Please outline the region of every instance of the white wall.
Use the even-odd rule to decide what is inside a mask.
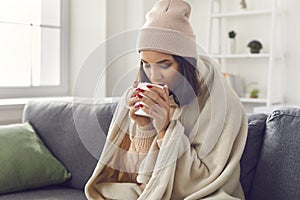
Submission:
[[[70,0],[70,55],[69,59],[70,67],[70,94],[75,94],[73,93],[77,78],[80,74],[82,67],[86,60],[96,48],[104,42],[106,38],[106,34],[107,10],[106,0]],[[90,70],[90,74],[82,78],[86,84],[80,84],[78,87],[75,95],[86,95],[88,92],[89,94],[93,91],[85,91],[90,89],[93,90],[93,84],[91,87],[91,82],[90,78],[93,76],[94,72]],[[89,64],[93,65],[104,66],[105,64],[105,60],[100,61],[95,59],[89,61]],[[106,91],[103,90],[104,95]]]
[[[107,96],[120,96],[125,90],[135,80],[135,76],[137,72],[138,62],[139,55],[135,49],[135,39],[131,37],[132,33],[136,30],[141,27],[144,21],[143,5],[144,1],[138,0],[109,0],[107,3],[107,17],[108,21],[107,26],[107,33],[108,39],[111,39],[114,45],[108,46],[107,53],[109,58],[114,55],[113,62],[107,66]],[[121,52],[117,56],[116,52]],[[123,38],[120,40],[116,38]]]
[[[299,19],[300,15],[299,11],[300,5],[300,1],[296,0],[287,0],[286,21],[286,47],[287,51],[286,58],[286,63],[285,82],[284,89],[285,87],[285,99],[288,104],[295,104],[300,105],[300,86],[299,82],[300,68],[300,36],[299,38],[300,32]]]
[[[70,94],[78,96],[91,96],[97,86],[101,91],[103,90],[106,96],[116,96],[121,95],[125,88],[129,86],[133,82],[135,78],[132,74],[136,74],[136,68],[138,64],[138,53],[134,51],[125,55],[121,54],[111,62],[110,61],[100,61],[90,56],[96,48],[104,44],[113,44],[107,47],[106,55],[107,59],[114,55],[121,48],[126,45],[126,41],[117,44],[119,35],[126,35],[126,31],[134,30],[140,27],[144,21],[143,1],[139,0],[90,0],[86,1],[78,0],[71,0],[70,5],[70,60],[71,76],[70,81],[71,87]],[[87,75],[83,75],[83,69],[88,65],[96,66],[98,62],[102,62],[100,65],[105,68],[106,72],[106,83],[102,83],[95,86],[95,69],[91,69]],[[84,84],[78,84],[79,76]],[[121,89],[117,84],[121,82],[122,79]],[[74,88],[77,90],[73,93]]]
[[[194,31],[196,35],[196,39],[198,44],[200,45],[205,49],[207,49],[207,41],[206,43],[208,36],[208,23],[207,23],[209,19],[209,8],[208,10],[209,5],[209,1],[205,0],[187,0],[191,5],[192,8],[191,13],[190,20],[192,24]]]

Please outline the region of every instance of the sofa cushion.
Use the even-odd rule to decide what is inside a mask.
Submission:
[[[245,195],[246,199],[248,199],[250,194],[253,180],[256,170],[256,168],[261,149],[264,135],[266,119],[267,119],[267,115],[263,114],[252,114],[248,116],[248,132],[247,139],[244,151],[240,162],[241,166],[241,174],[240,179]]]
[[[36,200],[40,199],[47,200],[84,200],[88,199],[85,196],[83,191],[81,190],[72,189],[60,187],[48,187],[43,189],[35,190],[30,190],[22,192],[13,193],[0,196],[0,200]]]
[[[274,200],[285,199],[299,199],[300,195],[300,141],[300,109],[294,108],[292,109],[286,109],[274,111],[269,117],[266,124],[266,132],[261,154],[253,184],[253,186],[251,195],[253,200],[263,200],[270,199]]]
[[[103,100],[95,102],[91,102],[87,100],[78,100],[74,99],[70,101],[57,99],[59,100],[47,101],[31,101],[26,106],[24,112],[23,120],[28,120],[34,127],[51,152],[58,158],[71,173],[72,177],[63,185],[79,189],[83,189],[87,181],[91,175],[96,165],[102,151],[112,116],[116,106],[116,103],[111,103],[111,101]]]
[[[49,151],[44,145],[29,123],[25,123],[21,124],[13,124],[0,126],[0,194],[24,190],[31,188],[36,188],[53,184],[61,183],[71,176],[64,167]]]

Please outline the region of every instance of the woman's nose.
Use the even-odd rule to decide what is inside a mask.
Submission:
[[[157,66],[153,66],[151,69],[151,79],[154,80],[160,80],[162,77],[160,68]]]

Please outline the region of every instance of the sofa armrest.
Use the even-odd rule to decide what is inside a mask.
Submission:
[[[249,198],[251,191],[254,176],[256,171],[257,163],[259,158],[264,136],[266,120],[268,116],[264,114],[250,114],[252,115],[248,115],[248,132],[247,139],[244,151],[240,162],[241,166],[241,172],[240,181],[242,185],[245,195],[246,199],[250,199]]]
[[[274,111],[268,118],[266,125],[266,131],[259,161],[257,167],[256,174],[254,178],[251,196],[253,200],[278,199],[299,199],[300,195],[300,109],[295,108],[285,109]]]

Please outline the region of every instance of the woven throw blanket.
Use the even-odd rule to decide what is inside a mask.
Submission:
[[[238,97],[220,73],[217,65],[209,57],[201,56],[198,61],[198,67],[200,74],[201,94],[193,99],[189,104],[177,107],[173,115],[160,147],[158,148],[155,138],[147,154],[140,165],[138,170],[135,174],[137,183],[126,182],[126,176],[132,176],[133,174],[121,171],[120,160],[126,152],[126,148],[121,146],[125,140],[132,137],[132,131],[135,125],[131,120],[128,114],[129,110],[127,104],[128,95],[133,88],[129,88],[120,101],[111,123],[106,143],[98,163],[92,175],[85,188],[87,199],[126,199],[152,200],[169,199],[212,199],[216,200],[225,199],[245,199],[239,180],[240,174],[240,167],[239,162],[242,155],[247,135],[247,118],[242,105]],[[143,190],[138,184],[145,184]]]

